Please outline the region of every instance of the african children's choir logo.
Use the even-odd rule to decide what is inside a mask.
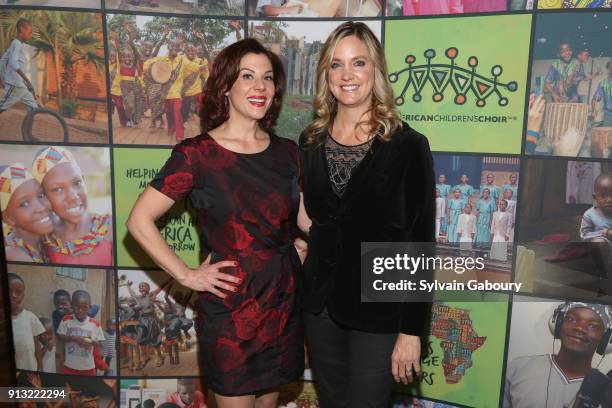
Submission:
[[[448,88],[452,89],[454,96],[453,100],[456,105],[463,105],[472,100],[476,106],[481,108],[487,105],[487,100],[491,98],[496,101],[499,106],[504,107],[510,102],[503,92],[515,92],[518,87],[516,81],[502,82],[503,66],[495,65],[490,68],[490,76],[477,72],[479,62],[477,56],[470,56],[467,60],[467,67],[462,66],[458,59],[459,51],[456,47],[450,47],[444,53],[450,63],[435,63],[436,53],[434,49],[427,49],[423,54],[426,60],[425,64],[417,64],[417,58],[413,54],[406,55],[405,62],[409,66],[389,74],[389,80],[394,83],[404,79],[404,85],[399,95],[395,100],[396,105],[404,105],[406,93],[412,93],[411,100],[418,104],[423,100],[422,92],[429,84],[433,89],[432,100],[437,103],[443,102]]]

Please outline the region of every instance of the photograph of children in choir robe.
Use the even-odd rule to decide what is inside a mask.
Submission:
[[[0,138],[4,141],[25,141],[55,143],[71,142],[104,144],[109,142],[107,103],[106,74],[102,17],[101,13],[45,10],[6,9],[0,16],[2,31],[0,45]],[[64,6],[66,1],[43,2],[44,3],[60,3]]]
[[[317,18],[334,17],[339,18],[362,17],[375,17],[380,15],[383,7],[383,0],[270,0],[247,0],[248,10],[248,16],[259,17],[296,18]]]
[[[120,382],[120,408],[132,408],[137,406],[144,407],[158,407],[165,403],[174,404],[179,407],[200,408],[207,408],[206,397],[207,391],[204,383],[203,378],[183,377],[178,378],[156,379],[122,379]]]
[[[106,0],[105,5],[106,9],[113,9],[139,12],[172,13],[184,14],[244,16],[244,0]]]
[[[117,369],[115,323],[115,291],[114,274],[111,270],[68,267],[37,267],[10,264],[8,277],[9,291],[12,295],[11,300],[11,316],[13,324],[13,339],[15,347],[15,359],[17,369],[61,374],[71,374],[83,376],[117,376]]]
[[[609,29],[612,25],[612,14],[604,12],[573,12],[569,13],[548,13],[537,17],[530,85],[531,91],[525,149],[526,154],[578,157],[611,158],[612,141],[612,50],[608,38]]]
[[[436,223],[435,236],[438,243],[437,248],[438,254],[457,256],[481,256],[486,259],[486,277],[506,282],[509,278],[512,264],[516,206],[516,200],[518,193],[520,161],[514,157],[496,157],[465,155],[434,154],[434,168],[436,175]]]
[[[101,0],[0,0],[0,5],[28,6],[51,7],[95,8],[100,8]]]
[[[200,133],[199,107],[202,98],[206,97],[204,86],[209,74],[209,66],[220,49],[244,37],[240,21],[232,20],[108,14],[107,19],[108,35],[110,90],[112,108],[113,144],[172,145]]]
[[[110,153],[107,147],[73,147],[34,145],[1,145],[0,150],[0,201],[2,213],[2,228],[7,261],[76,265],[113,266],[113,226],[110,171]]]
[[[197,319],[193,304],[196,295],[190,290],[176,283],[166,272],[159,271],[119,270],[119,309],[120,360],[122,376],[139,376],[143,375],[166,376],[196,376],[200,374],[198,359],[198,343],[195,330]]]
[[[518,240],[531,261],[517,263],[516,278],[523,283],[529,292],[558,296],[571,296],[602,301],[612,299],[612,163],[605,162],[542,159],[528,158],[525,163],[524,181],[520,199],[520,218],[517,223]]]
[[[441,15],[471,13],[494,12],[503,12],[508,11],[533,9],[535,0],[388,0],[387,7],[387,16],[410,16],[433,15]]]
[[[278,55],[282,60],[287,78],[285,92],[283,99],[283,106],[275,130],[276,134],[293,139],[297,141],[304,128],[311,122],[313,107],[312,102],[315,92],[315,85],[316,69],[319,57],[326,39],[331,32],[345,21],[317,21],[315,31],[311,22],[305,21],[262,21],[250,20],[248,30],[249,36],[258,40],[267,48]],[[380,39],[381,21],[363,21]]]

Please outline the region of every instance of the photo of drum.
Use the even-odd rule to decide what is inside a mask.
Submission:
[[[151,64],[150,70],[150,74],[152,78],[156,83],[163,84],[167,83],[170,80],[172,72],[170,63],[168,61],[160,60]]]
[[[544,118],[544,136],[556,155],[573,156],[577,155],[586,135],[588,120],[588,104],[584,103],[547,103]]]

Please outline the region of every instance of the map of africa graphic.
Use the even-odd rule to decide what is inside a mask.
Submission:
[[[433,302],[430,326],[430,333],[426,347],[428,351],[421,361],[422,379],[419,383],[410,387],[399,386],[398,391],[449,402],[478,407],[499,406],[503,361],[499,356],[503,355],[505,347],[506,324],[508,311],[507,297],[501,295],[489,294],[482,296],[477,293],[478,298],[471,302]]]
[[[443,304],[438,303],[433,306],[432,317],[431,334],[440,340],[440,346],[442,347],[444,354],[442,361],[442,365],[444,369],[444,376],[447,384],[454,384],[459,382],[473,364],[472,357],[473,352],[481,347],[486,342],[486,337],[478,336],[473,326],[469,310],[456,308],[452,308]]]

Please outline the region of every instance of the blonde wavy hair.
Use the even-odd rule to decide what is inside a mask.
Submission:
[[[316,94],[314,100],[314,119],[307,127],[304,132],[304,141],[307,146],[322,143],[325,132],[330,131],[337,111],[337,101],[331,92],[328,82],[328,74],[337,44],[344,38],[355,35],[366,47],[374,67],[374,82],[371,106],[369,110],[370,116],[369,120],[360,121],[356,124],[355,129],[365,125],[376,137],[385,142],[390,140],[393,132],[402,125],[400,114],[393,106],[393,92],[387,76],[387,68],[383,48],[380,42],[367,25],[361,22],[355,22],[349,21],[337,27],[326,40],[319,60],[316,72]]]

